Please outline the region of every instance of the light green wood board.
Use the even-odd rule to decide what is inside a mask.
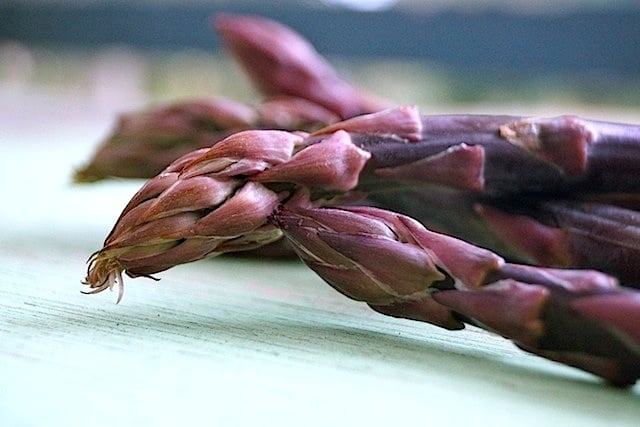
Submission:
[[[97,140],[104,135],[113,117],[103,114],[86,116],[75,110],[30,118],[6,112],[0,114],[0,180],[3,189],[0,210],[0,426],[253,425],[437,425],[584,425],[631,426],[640,423],[640,387],[622,391],[607,387],[590,375],[519,352],[508,342],[475,329],[452,333],[425,324],[385,317],[339,295],[299,263],[222,258],[182,266],[158,275],[162,281],[127,280],[124,301],[116,306],[114,292],[88,296],[79,293],[88,255],[99,247],[119,213],[141,182],[114,181],[90,186],[70,185],[70,171],[86,159]]]

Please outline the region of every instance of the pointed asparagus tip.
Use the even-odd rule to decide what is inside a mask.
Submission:
[[[107,289],[112,290],[115,285],[118,284],[118,293],[116,305],[122,300],[124,293],[124,285],[122,273],[124,269],[120,263],[116,258],[102,252],[97,252],[90,257],[86,276],[81,284],[90,286],[88,290],[80,290],[85,294],[95,294],[103,291]]]

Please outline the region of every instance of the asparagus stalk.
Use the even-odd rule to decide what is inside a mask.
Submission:
[[[525,350],[592,372],[619,386],[631,385],[640,375],[638,322],[640,311],[639,291],[620,287],[615,279],[602,273],[531,267],[508,263],[494,253],[424,228],[421,224],[402,215],[370,207],[322,208],[318,206],[356,199],[376,188],[413,188],[420,185],[446,187],[484,197],[523,195],[565,194],[562,184],[591,197],[608,194],[609,186],[591,182],[594,164],[607,163],[597,156],[612,150],[589,150],[590,144],[614,145],[622,141],[593,126],[587,134],[580,119],[552,120],[552,133],[546,127],[534,152],[500,131],[524,120],[507,117],[421,117],[415,109],[408,107],[357,117],[312,133],[252,129],[235,134],[214,145],[183,156],[142,187],[125,208],[101,249],[92,256],[85,282],[93,294],[118,284],[122,298],[122,272],[132,277],[149,276],[177,265],[228,252],[249,250],[285,237],[309,266],[335,288],[349,297],[364,301],[380,313],[425,321],[450,329],[459,329],[469,322],[508,337]],[[581,213],[568,208],[569,227],[589,223],[591,213],[615,235],[611,242],[623,253],[635,239],[636,212],[607,209],[606,216],[591,204],[584,204]],[[544,168],[546,174],[530,169],[524,185],[505,183],[486,178],[513,173],[501,163],[505,157]],[[548,154],[566,148],[566,123],[570,134],[578,128],[570,153],[583,153],[580,163]],[[542,207],[555,212],[564,205],[555,203],[538,204]],[[637,128],[629,125],[629,137],[623,141],[630,146]],[[492,212],[484,215],[500,223],[499,213]],[[625,191],[635,190],[633,184],[622,182]],[[526,232],[534,237],[537,227],[528,227]],[[543,177],[535,187],[530,176]],[[467,124],[468,132],[457,124],[461,119]],[[628,260],[638,254],[631,250]],[[555,176],[543,179],[552,170]]]
[[[638,126],[587,121],[573,117],[533,119],[504,116],[460,116],[423,116],[421,135],[412,145],[385,135],[351,135],[354,142],[372,152],[371,173],[363,173],[361,188],[368,190],[372,202],[417,218],[430,226],[495,250],[511,259],[547,265],[599,268],[616,275],[626,284],[638,284],[640,275],[634,267],[638,259],[638,239],[634,236],[636,212],[621,211],[610,204],[638,211],[637,178]],[[275,22],[257,17],[220,15],[215,25],[228,47],[265,94],[281,95],[254,108],[226,99],[194,100],[123,116],[113,133],[99,148],[87,166],[76,172],[75,181],[92,181],[110,176],[151,177],[159,173],[172,160],[197,148],[208,146],[239,130],[252,128],[304,129],[311,130],[358,112],[376,110],[382,106],[341,78],[301,35]],[[582,207],[569,207],[567,199],[594,199],[601,208],[578,214]],[[609,231],[621,228],[627,239],[609,238],[610,233],[593,233],[593,227],[602,228],[606,223]],[[615,211],[622,220],[611,220],[606,212]],[[303,98],[282,97],[286,92]],[[427,210],[417,200],[433,207]],[[576,215],[590,220],[575,221]],[[523,155],[522,147],[531,155]]]
[[[613,274],[626,286],[637,287],[639,275],[637,267],[640,247],[639,221],[640,217],[637,211],[610,204],[567,199],[551,199],[524,197],[512,199],[489,199],[441,188],[429,188],[377,193],[370,193],[368,198],[373,205],[399,212],[417,219],[430,229],[453,235],[479,246],[489,248],[511,261],[547,266],[593,268]]]
[[[246,131],[235,134],[210,148],[198,150],[182,157],[145,185],[125,209],[102,249],[93,258],[87,283],[100,289],[110,286],[115,279],[113,272],[126,270],[129,275],[150,275],[180,263],[189,262],[222,252],[256,247],[278,239],[281,234],[265,221],[273,208],[303,189],[309,190],[312,200],[326,199],[335,203],[336,197],[353,197],[380,189],[426,186],[447,186],[476,195],[564,193],[563,179],[572,190],[579,186],[596,196],[607,190],[610,185],[600,186],[588,174],[575,172],[571,175],[544,161],[499,134],[496,126],[509,125],[513,119],[480,117],[475,123],[473,117],[464,117],[470,128],[485,126],[485,133],[471,132],[483,136],[472,141],[469,136],[457,135],[454,139],[446,131],[446,144],[439,138],[431,138],[425,123],[456,123],[461,118],[438,117],[431,119],[420,116],[415,108],[407,107],[357,117],[325,128],[311,135],[281,131]],[[638,255],[635,233],[623,238],[611,239],[611,248],[621,255],[622,262],[611,266],[614,274],[619,266],[633,278],[635,261]],[[500,180],[496,183],[486,177],[512,174],[511,165],[504,165],[506,157],[516,164],[528,164],[523,185],[513,177],[510,186]],[[628,210],[628,215],[618,215],[620,236],[633,232],[638,220],[638,212]],[[549,245],[540,251],[565,253],[561,237],[548,239]],[[544,244],[547,233],[544,227],[532,226],[524,230]],[[564,141],[558,135],[553,134],[544,142],[549,150],[554,150],[553,141]],[[587,150],[583,161],[586,171],[590,170],[592,152]],[[630,189],[639,183],[622,181],[621,186]],[[583,259],[568,252],[568,259],[582,263]],[[591,141],[606,145],[607,141],[592,137]],[[533,176],[541,178],[532,191]],[[533,170],[534,166],[541,168],[544,173]],[[584,140],[575,140],[582,148]],[[494,224],[501,224],[494,214]]]
[[[608,204],[574,201],[545,200],[527,203],[525,208],[511,204],[506,206],[497,203],[493,206],[485,204],[476,204],[476,209],[496,235],[528,261],[541,265],[589,267],[614,274],[626,286],[638,287],[640,275],[637,266],[640,259],[640,213]]]
[[[371,171],[362,181],[373,181],[373,185],[396,183],[420,186],[435,184],[478,195],[506,198],[525,195],[541,197],[610,197],[614,195],[622,199],[636,200],[640,184],[640,165],[636,160],[640,155],[640,126],[590,121],[571,116],[565,116],[549,119],[506,116],[464,115],[409,117],[417,112],[406,109],[406,120],[414,120],[418,130],[415,137],[407,141],[393,136],[393,125],[386,131],[367,132],[352,136],[354,144],[372,153],[372,160],[368,166]],[[352,128],[361,117],[335,124],[325,129]],[[368,119],[375,131],[375,116],[369,114]]]
[[[614,274],[626,285],[638,286],[640,274],[636,266],[640,260],[640,214],[638,210],[638,162],[633,161],[640,151],[640,126],[588,121],[573,117],[549,119],[479,116],[433,116],[422,118],[423,129],[421,139],[408,145],[389,137],[354,136],[353,141],[373,154],[360,186],[370,189],[370,198],[381,206],[416,217],[429,226],[495,250],[511,259],[550,266],[596,268]],[[385,187],[395,191],[380,192]]]
[[[587,270],[558,270],[507,263],[499,256],[451,237],[429,231],[416,221],[402,215],[370,207],[344,207],[314,208],[295,205],[276,210],[272,217],[307,265],[338,291],[354,299],[366,302],[375,310],[384,314],[429,322],[448,329],[461,329],[465,323],[476,325],[504,336],[526,351],[588,371],[605,379],[611,384],[622,387],[633,384],[640,376],[640,292],[619,287],[614,279],[599,272]]]

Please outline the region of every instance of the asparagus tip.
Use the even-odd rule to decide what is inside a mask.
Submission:
[[[107,289],[112,290],[117,282],[118,288],[117,304],[121,301],[124,293],[124,286],[122,272],[124,270],[117,258],[107,255],[102,252],[97,252],[90,257],[88,263],[87,275],[81,283],[89,286],[89,290],[80,290],[85,294],[93,294],[101,292]]]
[[[95,172],[91,170],[91,165],[85,165],[87,166],[80,167],[74,171],[71,178],[73,183],[78,184],[82,184],[93,183],[104,179],[104,176],[100,176],[100,174],[96,174]]]

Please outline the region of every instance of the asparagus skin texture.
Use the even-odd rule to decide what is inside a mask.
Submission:
[[[638,154],[640,130],[638,126],[587,121],[573,117],[546,119],[480,116],[423,116],[422,140],[407,145],[388,137],[353,136],[354,142],[373,154],[361,181],[361,187],[370,190],[370,198],[380,206],[408,214],[437,229],[493,249],[512,259],[550,266],[596,268],[613,274],[630,286],[638,286],[640,275],[637,268],[640,245],[638,230],[640,215],[637,210],[639,163],[631,160]],[[513,141],[513,134],[504,137],[505,129],[519,128],[523,122],[535,129],[540,140],[533,153],[528,145]],[[576,157],[578,161],[553,158],[561,149]],[[380,191],[383,187],[393,191]]]
[[[459,329],[467,322],[500,334],[530,352],[577,367],[600,376],[615,386],[632,385],[640,375],[640,335],[637,330],[640,319],[640,292],[619,287],[614,279],[599,272],[587,270],[558,270],[505,263],[499,256],[451,237],[429,231],[416,221],[398,214],[370,207],[337,207],[315,208],[294,206],[276,211],[272,217],[307,265],[338,291],[352,298],[363,301],[380,313],[429,322],[450,329]]]
[[[625,286],[638,287],[638,276],[637,265],[640,240],[638,233],[638,220],[640,216],[637,211],[609,204],[576,200],[521,197],[514,199],[489,199],[443,188],[411,189],[399,191],[370,193],[368,198],[373,205],[382,207],[414,217],[430,229],[459,237],[476,245],[489,248],[511,261],[547,266],[593,268],[614,274]]]
[[[492,197],[496,194],[531,196],[564,194],[564,180],[570,189],[581,188],[580,196],[596,197],[608,194],[609,184],[601,185],[589,175],[593,152],[588,150],[584,156],[584,173],[569,175],[544,161],[521,146],[516,146],[496,132],[516,119],[465,116],[468,128],[486,126],[485,137],[455,145],[431,139],[426,123],[442,129],[451,124],[457,130],[460,117],[421,117],[415,108],[405,107],[357,117],[327,127],[310,135],[280,131],[246,131],[232,136],[210,148],[198,150],[179,159],[146,185],[126,208],[97,259],[108,258],[132,259],[123,256],[122,251],[153,244],[158,255],[170,247],[175,258],[160,265],[149,253],[134,258],[146,260],[148,266],[122,264],[122,269],[136,275],[160,271],[173,265],[208,256],[208,251],[181,259],[178,254],[191,252],[176,248],[198,236],[192,225],[213,213],[249,181],[255,197],[267,197],[266,210],[278,201],[285,200],[301,188],[308,188],[313,200],[350,197],[392,189],[446,187],[481,197]],[[604,255],[585,243],[589,237],[598,237],[594,224],[616,233],[616,238],[607,240],[607,252],[615,251],[617,262],[601,263],[597,266],[614,275],[623,275],[631,284],[638,275],[637,228],[639,213],[621,208],[610,220],[592,209],[588,215],[579,215],[550,202],[534,212],[543,220],[542,208],[555,209],[551,219],[559,221],[561,213],[571,219],[559,224],[542,225],[526,218],[520,222],[526,235],[518,236],[511,220],[499,211],[487,208],[488,204],[475,206],[500,236],[518,249],[550,265],[589,267]],[[506,156],[515,164],[528,164],[527,175],[541,178],[532,190],[531,179],[507,184],[501,181],[494,185],[490,177],[512,173],[511,166],[502,165]],[[589,134],[591,143],[606,145],[608,140],[599,137],[595,127]],[[622,181],[620,185],[630,190],[640,185],[636,180]],[[563,139],[552,135],[551,140],[564,144]],[[576,145],[585,146],[584,140],[576,140]],[[544,173],[534,171],[534,166],[543,169]],[[525,244],[536,241],[534,249]],[[547,141],[548,149],[553,150],[555,146]],[[568,122],[573,128],[578,118]],[[131,241],[131,234],[138,236],[136,241]],[[267,240],[276,240],[276,233]],[[234,239],[244,235],[238,232]]]
[[[600,203],[559,200],[546,200],[528,202],[520,206],[495,203],[496,207],[478,204],[476,209],[494,233],[530,262],[543,265],[588,267],[612,273],[626,286],[639,287],[638,261],[640,257],[640,214],[636,211]]]
[[[415,108],[407,107],[356,117],[311,133],[265,130],[241,131],[212,146],[185,155],[147,183],[129,202],[100,250],[92,256],[85,282],[94,293],[118,284],[122,298],[122,272],[130,276],[150,276],[176,265],[228,252],[248,250],[285,237],[308,266],[344,295],[367,302],[373,309],[384,314],[429,322],[452,330],[471,323],[503,335],[527,351],[589,371],[618,386],[632,385],[639,375],[637,326],[640,304],[638,291],[620,287],[615,279],[600,272],[549,269],[508,263],[492,252],[424,228],[420,223],[400,214],[369,207],[332,208],[319,206],[352,200],[372,190],[372,183],[384,190],[437,186],[489,198],[497,196],[563,194],[556,184],[583,188],[581,196],[607,195],[609,187],[590,182],[593,159],[590,144],[612,144],[596,125],[584,133],[581,119],[526,120],[545,130],[545,138],[533,150],[503,135],[500,130],[526,119],[506,117],[421,117]],[[508,156],[557,174],[541,184],[509,185],[486,178],[507,173],[500,164],[478,164],[504,161],[503,146]],[[450,123],[460,133],[460,119],[483,138],[460,142],[460,134],[447,143],[429,138],[434,129],[448,136]],[[583,153],[580,162],[555,158],[556,144],[566,144],[566,125],[578,130],[571,153]],[[638,219],[616,211],[607,215],[625,224]],[[446,177],[419,169],[432,168],[452,174]],[[584,219],[569,215],[575,225]],[[624,228],[615,228],[624,242]],[[584,204],[583,211],[589,213],[592,205]],[[608,313],[619,306],[622,314]],[[550,132],[543,124],[552,123]],[[562,205],[550,204],[552,210]]]
[[[489,197],[509,197],[525,195],[568,197],[585,197],[615,195],[636,198],[640,185],[640,163],[636,161],[640,155],[640,126],[589,121],[572,116],[565,116],[549,119],[478,115],[422,116],[420,137],[409,143],[392,135],[366,134],[352,137],[355,144],[372,153],[372,160],[368,166],[374,172],[365,177],[370,181],[380,180],[415,185],[437,184]],[[517,138],[510,129],[519,129],[525,122],[529,133],[521,132]],[[351,126],[348,120],[334,125],[335,128]]]

